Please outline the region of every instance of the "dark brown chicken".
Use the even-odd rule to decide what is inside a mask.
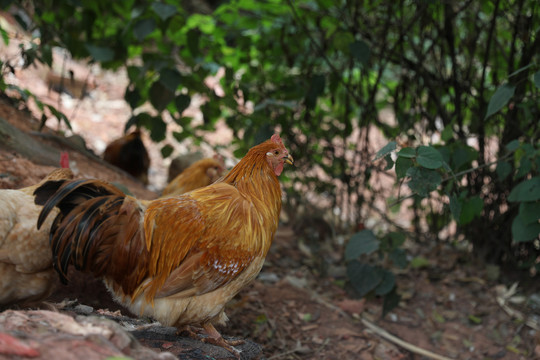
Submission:
[[[224,340],[214,326],[227,320],[224,310],[225,304],[259,273],[277,228],[281,206],[281,189],[278,180],[285,163],[292,164],[292,159],[278,135],[274,135],[271,139],[252,148],[247,154],[224,178],[213,184],[179,196],[143,202],[126,195],[110,184],[97,180],[57,181],[48,182],[36,190],[36,204],[45,204],[37,225],[43,222],[55,207],[61,209],[51,228],[51,242],[55,266],[62,280],[66,280],[68,267],[72,264],[79,270],[90,272],[103,280],[117,301],[127,307],[135,314],[152,316],[164,325],[182,329],[191,325],[203,327],[209,336],[206,341],[222,346],[234,352],[233,344]]]
[[[117,167],[125,171],[142,182],[146,185],[148,184],[148,171],[150,164],[150,159],[147,151],[141,138],[141,131],[137,129],[129,134],[115,140],[108,145],[105,150],[103,156],[104,160]]]

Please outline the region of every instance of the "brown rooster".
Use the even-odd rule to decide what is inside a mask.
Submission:
[[[135,314],[152,316],[166,326],[174,326],[183,330],[191,326],[202,326],[208,335],[205,341],[221,346],[238,355],[233,347],[239,342],[226,341],[215,328],[214,324],[223,324],[227,319],[224,310],[225,304],[247,284],[255,278],[261,269],[277,228],[281,206],[281,191],[277,176],[281,174],[285,163],[292,164],[293,160],[278,135],[252,148],[247,154],[225,177],[213,184],[180,196],[154,200],[145,205],[135,198],[128,196],[109,184],[98,180],[52,181],[46,183],[35,191],[37,204],[45,204],[38,222],[40,227],[54,207],[61,209],[51,228],[51,243],[55,266],[62,280],[66,281],[68,267],[71,263],[79,270],[90,272],[103,280],[118,302],[129,308]]]
[[[0,191],[0,306],[4,307],[16,304],[27,305],[38,302],[44,299],[50,294],[55,278],[49,241],[49,232],[52,220],[45,222],[40,230],[36,229],[36,223],[42,208],[34,204],[33,191],[40,185],[49,180],[72,179],[73,175],[70,169],[56,169],[37,185],[17,190],[5,189]]]
[[[148,171],[150,163],[150,159],[147,151],[141,138],[141,131],[138,129],[129,134],[115,140],[110,143],[106,148],[103,155],[103,159],[109,163],[125,171],[142,182],[146,185],[148,184]]]
[[[205,158],[194,163],[186,169],[169,183],[162,192],[162,196],[165,197],[180,195],[201,187],[208,186],[217,180],[222,174],[224,170],[224,164],[215,158]]]

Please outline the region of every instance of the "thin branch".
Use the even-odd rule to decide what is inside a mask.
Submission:
[[[374,333],[399,346],[413,353],[435,360],[452,360],[452,359],[439,355],[409,343],[389,333],[385,330],[374,324],[365,317],[365,315],[362,315],[361,320],[364,325]],[[311,298],[321,304],[338,313],[346,319],[351,319],[351,316],[334,304],[326,300],[321,296],[311,291]]]
[[[368,328],[376,334],[397,345],[409,351],[414,353],[431,359],[438,360],[453,360],[449,358],[438,354],[437,354],[414,345],[403,340],[391,334],[385,330],[377,326],[369,321],[364,317],[362,317],[361,322]]]

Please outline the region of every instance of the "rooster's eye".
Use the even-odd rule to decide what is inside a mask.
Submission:
[[[274,152],[275,155],[278,155],[279,153],[278,149],[277,151],[276,149]]]

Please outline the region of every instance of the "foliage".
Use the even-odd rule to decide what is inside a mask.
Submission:
[[[406,256],[401,246],[405,240],[405,236],[403,233],[393,232],[388,233],[379,240],[371,230],[362,230],[352,236],[347,245],[345,251],[345,258],[347,262],[347,274],[354,292],[361,298],[369,294],[383,296],[383,315],[389,311],[399,303],[400,297],[397,293],[396,286],[395,275],[380,264],[371,265],[368,261],[373,258],[367,256],[373,254],[377,254],[378,259],[396,267],[405,268],[407,264]]]
[[[475,253],[489,262],[507,261],[526,267],[535,266],[539,251],[534,236],[538,229],[539,114],[540,66],[538,62],[540,43],[540,4],[535,0],[512,0],[449,2],[417,1],[235,0],[193,11],[175,1],[128,0],[120,2],[35,0],[33,9],[25,9],[32,19],[28,30],[39,30],[40,42],[22,51],[25,57],[50,64],[53,46],[67,48],[74,58],[86,58],[112,69],[125,66],[130,82],[124,95],[134,112],[125,127],[134,124],[148,128],[154,141],[162,142],[170,119],[183,129],[173,133],[177,141],[200,137],[222,118],[235,134],[238,155],[279,129],[297,160],[297,169],[288,176],[295,186],[287,186],[287,200],[300,202],[313,192],[342,223],[342,230],[365,220],[365,213],[375,211],[396,231],[404,231],[386,210],[375,205],[386,196],[375,179],[394,167],[397,186],[407,181],[415,216],[411,238],[433,238],[454,219],[461,234],[473,243]],[[352,284],[361,295],[378,289],[388,278],[379,266],[364,261],[367,254],[357,243],[369,233],[352,236],[347,256]],[[203,122],[190,118],[183,113],[195,96],[202,98]],[[392,141],[374,156],[371,133],[375,127]],[[390,259],[394,250],[383,248],[383,234],[378,247],[370,255]],[[206,85],[205,80],[211,76],[218,78],[221,91]],[[367,285],[359,282],[363,276],[376,274],[379,280]],[[424,198],[445,202],[442,209],[433,208]],[[154,112],[141,111],[142,104],[152,104]],[[391,110],[394,117],[381,117],[382,110]],[[163,144],[163,156],[170,154],[170,145]],[[420,226],[423,218],[428,228]]]

